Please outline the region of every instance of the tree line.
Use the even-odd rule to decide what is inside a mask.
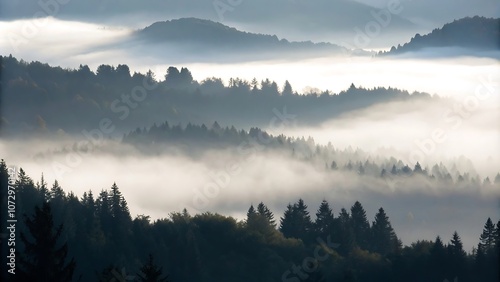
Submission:
[[[186,210],[172,213],[167,217],[151,221],[149,216],[139,215],[132,219],[125,199],[115,183],[109,190],[102,190],[96,197],[92,191],[85,192],[79,199],[73,192],[65,193],[56,180],[50,188],[43,177],[36,183],[20,168],[15,184],[17,214],[25,214],[18,226],[18,261],[16,278],[32,281],[85,281],[174,281],[435,281],[453,280],[456,276],[461,281],[498,281],[498,267],[500,244],[500,223],[487,219],[477,246],[471,254],[464,251],[460,235],[455,231],[447,241],[438,236],[434,241],[421,240],[404,247],[391,225],[385,210],[381,207],[370,224],[361,202],[355,202],[349,210],[343,208],[336,216],[326,198],[321,202],[314,216],[309,213],[309,208],[302,199],[288,205],[282,217],[278,219],[263,202],[250,206],[245,221],[208,212],[191,216]],[[6,162],[0,162],[0,177],[2,188],[2,209],[6,207],[5,194],[8,176]],[[2,238],[2,258],[5,259],[6,243]],[[2,213],[2,224],[6,223],[6,215]]]
[[[162,122],[166,119],[176,122],[212,123],[216,120],[221,121],[231,120],[236,126],[267,126],[273,115],[273,108],[282,110],[285,105],[291,112],[301,116],[301,121],[305,124],[316,124],[346,112],[389,101],[413,99],[430,99],[429,94],[415,92],[411,94],[406,91],[390,88],[367,89],[353,85],[340,93],[318,90],[299,94],[288,81],[281,85],[269,79],[253,79],[249,81],[239,78],[232,78],[225,83],[221,78],[209,77],[199,82],[194,80],[190,70],[186,68],[168,67],[163,77],[157,77],[150,69],[147,73],[132,72],[127,64],[111,65],[100,65],[94,72],[86,65],[81,65],[76,69],[65,69],[38,62],[26,62],[11,56],[0,56],[0,65],[2,92],[2,104],[7,105],[3,110],[0,118],[1,132],[4,136],[14,136],[18,134],[40,134],[53,135],[57,133],[73,134],[96,128],[101,120],[105,118],[110,119],[116,127],[116,132],[122,134],[142,125]]]
[[[490,179],[489,175],[483,178],[476,174],[469,160],[461,160],[467,165],[462,165],[460,170],[455,163],[450,170],[443,163],[435,164],[431,167],[424,167],[419,163],[407,164],[400,160],[390,157],[382,161],[371,160],[370,156],[360,151],[352,152],[347,149],[342,151],[333,147],[331,143],[327,145],[317,144],[313,137],[288,137],[282,134],[275,136],[257,127],[252,127],[247,131],[242,129],[238,130],[233,126],[222,127],[217,121],[210,126],[188,123],[184,127],[180,124],[171,124],[167,120],[159,125],[155,124],[148,128],[138,128],[123,135],[122,142],[126,144],[132,144],[146,154],[166,152],[170,145],[184,150],[186,154],[208,149],[237,148],[243,144],[262,148],[268,150],[279,150],[287,152],[292,157],[325,166],[326,170],[340,172],[351,172],[361,175],[372,176],[387,179],[417,176],[428,181],[439,181],[451,185],[465,185],[473,187],[500,185],[500,172]],[[74,150],[88,150],[88,148],[80,148],[75,144]]]

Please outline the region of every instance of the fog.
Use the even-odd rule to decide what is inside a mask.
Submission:
[[[336,215],[343,206],[348,209],[357,199],[364,205],[369,219],[373,220],[376,210],[382,206],[387,212],[396,231],[406,245],[418,239],[434,239],[438,234],[447,239],[455,229],[460,233],[467,249],[476,244],[484,219],[490,216],[494,218],[498,213],[498,191],[483,187],[477,190],[463,187],[444,185],[417,179],[405,179],[401,182],[391,183],[384,179],[347,172],[334,172],[308,162],[291,158],[286,154],[270,151],[249,150],[235,154],[231,148],[223,150],[208,150],[203,154],[194,158],[185,156],[181,152],[147,157],[130,146],[113,141],[105,141],[95,150],[86,153],[71,151],[56,153],[46,153],[52,150],[62,148],[65,144],[69,146],[73,140],[69,139],[65,141],[34,140],[30,141],[0,142],[0,148],[9,165],[21,167],[38,182],[42,173],[50,185],[56,178],[66,191],[72,191],[80,196],[91,188],[96,196],[102,189],[108,189],[115,180],[128,203],[132,215],[145,214],[157,219],[167,217],[169,213],[187,208],[192,214],[207,211],[231,215],[243,220],[249,206],[264,201],[279,218],[287,204],[303,198],[309,206],[310,214],[314,214],[322,199],[327,199],[333,206]],[[41,152],[45,153],[45,158],[34,157]]]
[[[447,240],[455,229],[461,234],[466,249],[470,250],[476,243],[485,218],[498,216],[500,195],[495,186],[477,188],[434,182],[418,178],[395,180],[369,176],[361,176],[352,172],[326,170],[323,164],[292,158],[289,153],[271,150],[227,148],[222,150],[207,149],[195,150],[201,154],[188,154],[189,148],[175,148],[156,155],[145,154],[132,146],[123,144],[117,139],[103,142],[90,151],[74,151],[72,145],[82,137],[66,136],[51,140],[6,141],[0,142],[0,150],[9,164],[21,167],[37,182],[42,173],[50,185],[56,178],[65,190],[74,192],[79,196],[90,189],[97,195],[101,189],[108,189],[115,180],[128,202],[132,216],[144,214],[156,219],[166,217],[170,213],[187,208],[192,214],[208,211],[230,215],[243,220],[249,206],[264,201],[279,218],[288,203],[303,197],[313,218],[321,199],[327,199],[333,206],[335,215],[343,207],[348,209],[358,199],[367,211],[368,218],[372,221],[377,208],[384,207],[397,233],[406,245],[418,239],[434,239],[438,234]],[[412,166],[418,160],[428,171],[435,163],[443,163],[449,168],[456,165],[459,172],[479,173],[480,177],[494,179],[500,165],[500,145],[498,84],[491,79],[489,92],[480,91],[481,95],[465,97],[467,102],[477,98],[477,105],[465,103],[458,113],[454,105],[463,103],[462,97],[393,102],[380,104],[361,110],[351,112],[313,127],[288,126],[264,128],[274,135],[283,133],[289,136],[312,136],[318,144],[332,143],[338,150],[352,150],[354,156],[358,147],[369,155],[368,159],[377,160],[395,157]],[[445,136],[433,141],[435,129],[442,129]],[[349,159],[336,157],[339,166],[345,165]],[[471,167],[460,158],[471,160]]]
[[[472,95],[460,100],[450,99],[442,99],[438,101],[396,102],[380,104],[357,111],[353,111],[314,127],[283,127],[279,132],[291,137],[312,136],[317,143],[324,144],[330,142],[339,148],[360,148],[366,151],[384,156],[389,153],[407,163],[413,164],[417,161],[424,165],[431,166],[442,161],[451,160],[463,155],[472,161],[479,172],[490,178],[497,174],[500,163],[500,104],[498,85],[488,98],[481,101]],[[437,140],[434,135],[436,131],[443,132]],[[470,108],[466,101],[471,101]],[[477,101],[477,106],[473,102]]]
[[[88,64],[94,72],[100,64],[127,64],[132,71],[146,72],[149,68],[162,78],[169,65],[188,67],[197,81],[216,76],[228,81],[232,77],[265,79],[270,78],[282,86],[287,79],[299,93],[328,90],[337,93],[348,88],[353,83],[360,88],[391,87],[434,94],[442,99],[416,103],[400,102],[381,104],[333,119],[313,127],[285,127],[280,130],[267,128],[271,133],[292,136],[311,136],[320,144],[331,142],[337,148],[361,148],[374,156],[397,157],[412,166],[416,160],[429,167],[439,162],[452,163],[462,155],[471,160],[477,174],[493,179],[500,166],[500,122],[499,89],[500,66],[497,59],[486,57],[479,58],[467,56],[449,57],[450,50],[441,50],[443,56],[438,58],[417,54],[393,58],[349,55],[298,59],[287,56],[276,60],[250,59],[244,56],[228,59],[225,54],[215,52],[212,61],[198,62],[189,54],[180,54],[124,42],[133,29],[118,26],[106,27],[96,24],[48,19],[43,28],[36,28],[27,37],[25,31],[28,21],[0,22],[0,33],[8,35],[0,39],[0,48],[4,55],[10,54],[27,61],[36,60],[65,68],[76,68],[81,64]],[[235,154],[233,150],[209,150],[193,159],[182,152],[153,156],[143,155],[135,149],[116,140],[107,141],[94,151],[86,153],[47,153],[48,159],[36,158],[37,154],[69,146],[76,140],[0,141],[0,150],[9,165],[21,166],[37,182],[42,172],[49,183],[57,179],[65,190],[72,190],[79,196],[90,189],[97,195],[101,189],[108,189],[115,180],[128,202],[132,215],[146,214],[156,218],[167,217],[169,213],[186,208],[193,213],[207,211],[219,212],[243,219],[249,205],[264,201],[279,218],[288,203],[303,197],[313,215],[323,197],[333,204],[335,215],[342,207],[349,208],[357,199],[363,204],[371,221],[378,207],[384,207],[397,233],[406,245],[418,239],[433,239],[439,234],[447,241],[456,228],[468,251],[477,243],[485,218],[498,216],[498,190],[488,189],[469,190],[437,185],[420,186],[417,178],[401,186],[388,183],[382,179],[328,171],[321,166],[298,160],[277,152],[256,152],[249,155]]]
[[[66,68],[77,68],[81,64],[88,64],[94,72],[100,64],[127,64],[131,70],[145,73],[150,69],[156,73],[156,77],[163,78],[169,65],[188,67],[196,80],[200,81],[208,77],[220,77],[227,82],[232,77],[238,77],[250,80],[255,77],[259,80],[267,78],[275,80],[281,87],[287,79],[298,93],[307,92],[312,89],[329,90],[337,93],[348,88],[351,83],[367,88],[380,87],[393,87],[413,91],[418,91],[445,96],[457,96],[466,97],[472,93],[486,81],[494,80],[500,76],[499,54],[494,52],[493,57],[450,56],[450,49],[432,50],[433,57],[425,57],[429,52],[399,56],[392,58],[383,57],[357,56],[350,54],[327,56],[304,58],[293,56],[279,57],[273,60],[261,58],[248,54],[234,54],[210,49],[207,54],[185,53],[162,46],[146,45],[126,40],[133,30],[122,26],[106,26],[47,18],[39,20],[45,24],[39,29],[36,21],[22,20],[10,22],[0,22],[0,32],[7,36],[0,38],[0,48],[5,56],[9,54],[27,61],[35,60]],[[39,46],[51,46],[51,48],[39,48]]]

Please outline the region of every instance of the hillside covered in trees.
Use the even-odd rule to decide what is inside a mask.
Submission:
[[[132,216],[117,184],[99,192],[91,190],[79,196],[65,190],[55,181],[51,186],[42,178],[36,183],[20,168],[15,183],[17,212],[19,216],[17,231],[18,269],[19,277],[56,277],[57,281],[140,281],[434,281],[498,281],[498,258],[500,246],[500,221],[485,219],[484,228],[472,253],[464,251],[459,233],[443,234],[432,241],[418,241],[403,247],[390,222],[390,217],[381,206],[373,219],[368,219],[362,204],[357,201],[348,209],[329,206],[328,198],[317,204],[313,214],[301,198],[287,206],[282,217],[277,219],[263,202],[249,204],[246,219],[241,221],[227,216],[207,212],[191,216],[187,211],[175,212],[153,221],[146,215]],[[2,187],[2,208],[6,209],[8,174],[6,162],[0,162],[0,183]],[[6,240],[2,239],[2,259],[6,258]],[[6,213],[2,213],[2,225],[6,222]]]
[[[410,52],[415,52],[425,48],[440,47],[459,47],[467,49],[483,51],[487,50],[492,51],[500,51],[500,19],[488,18],[476,16],[459,19],[444,25],[443,27],[434,29],[431,33],[424,35],[417,34],[407,43],[403,45],[393,46],[389,52],[381,52],[378,54],[387,55],[392,55]]]
[[[102,119],[109,119],[116,128],[114,133],[120,135],[136,128],[168,120],[174,122],[207,124],[230,120],[233,125],[245,128],[268,125],[270,119],[274,116],[273,108],[281,110],[286,106],[288,111],[300,116],[300,122],[305,125],[316,124],[348,112],[391,101],[430,99],[431,95],[419,92],[411,94],[406,91],[390,88],[364,89],[352,85],[346,90],[336,94],[327,91],[298,94],[287,81],[282,88],[269,79],[248,81],[237,78],[231,79],[226,86],[220,78],[207,78],[200,82],[194,80],[190,71],[186,68],[169,67],[164,78],[157,78],[151,70],[145,74],[135,72],[132,75],[127,65],[100,65],[95,74],[87,65],[82,65],[77,69],[64,69],[37,62],[28,63],[10,56],[0,58],[2,78],[2,105],[14,105],[2,108],[0,134],[5,137],[13,137],[20,133],[31,134],[53,134],[59,131],[71,134],[95,128]]]
[[[293,54],[295,56],[302,55],[307,56],[307,54],[316,56],[320,53],[327,54],[340,54],[348,50],[344,48],[330,43],[314,43],[310,41],[296,42],[291,42],[285,39],[280,39],[275,35],[259,34],[241,31],[214,21],[192,18],[181,18],[173,20],[153,23],[153,24],[137,31],[133,34],[133,38],[139,40],[144,44],[152,43],[159,44],[165,47],[174,47],[195,52],[205,54],[217,54],[226,56],[230,53],[237,54],[247,54],[247,56],[255,56],[270,57],[274,58],[285,53]]]

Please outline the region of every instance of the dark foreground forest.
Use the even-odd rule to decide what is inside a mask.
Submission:
[[[14,271],[3,272],[3,281],[92,281],[396,281],[499,281],[500,223],[487,218],[476,248],[470,254],[464,250],[459,234],[444,234],[433,241],[418,241],[403,247],[382,206],[377,212],[373,220],[368,219],[361,203],[356,201],[349,210],[343,209],[335,215],[327,199],[313,205],[318,206],[316,214],[309,214],[307,205],[300,199],[286,206],[283,217],[277,219],[263,202],[251,204],[243,221],[230,217],[208,212],[191,216],[186,210],[172,213],[164,218],[152,221],[146,214],[132,218],[124,198],[116,184],[96,195],[91,190],[80,197],[63,190],[57,182],[49,186],[42,177],[36,184],[23,170],[10,167],[3,160],[0,164],[0,179],[2,195],[2,213],[2,229],[10,233],[8,219],[17,218],[14,235],[2,234],[2,251],[3,265]],[[12,260],[11,248],[15,248],[15,265],[8,265]],[[15,201],[14,217],[7,207]]]

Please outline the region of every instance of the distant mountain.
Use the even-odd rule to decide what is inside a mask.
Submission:
[[[255,52],[291,51],[295,52],[300,51],[312,51],[337,52],[346,51],[346,49],[337,45],[326,43],[314,43],[310,41],[296,42],[291,42],[285,39],[279,39],[276,35],[260,34],[252,33],[241,31],[214,21],[195,18],[183,18],[161,22],[157,22],[143,29],[137,31],[133,34],[134,39],[138,39],[142,42],[177,46],[181,45],[185,51],[190,51],[212,52],[215,50],[218,52],[233,52],[237,53],[250,51]]]
[[[138,1],[97,0],[79,1],[65,1],[64,5],[58,5],[54,8],[47,4],[40,6],[37,2],[0,0],[0,17],[11,20],[22,18],[30,18],[37,12],[54,9],[58,11],[48,14],[58,18],[90,22],[107,23],[111,22],[115,19],[119,19],[120,25],[132,26],[147,19],[156,21],[160,19],[170,18],[193,17],[208,19],[215,21],[236,23],[240,26],[251,27],[261,32],[285,34],[289,39],[289,35],[294,34],[299,38],[308,39],[317,33],[319,35],[325,32],[339,31],[352,33],[355,26],[363,29],[368,22],[375,20],[374,15],[379,9],[356,1],[342,0],[272,0],[233,1],[221,0],[210,1],[204,0],[183,0],[149,1],[145,3]],[[406,29],[416,27],[412,22],[401,17],[396,12],[391,15],[391,23],[384,30]],[[393,3],[399,1],[386,1],[382,8],[388,10],[389,5],[394,6],[395,11],[406,10],[403,3]]]
[[[487,18],[476,16],[472,18],[468,17],[446,24],[441,28],[436,29],[424,36],[417,34],[407,43],[403,45],[393,46],[389,52],[380,53],[386,55],[400,54],[402,53],[419,51],[425,48],[454,47],[458,47],[472,51],[500,51],[500,19]]]

